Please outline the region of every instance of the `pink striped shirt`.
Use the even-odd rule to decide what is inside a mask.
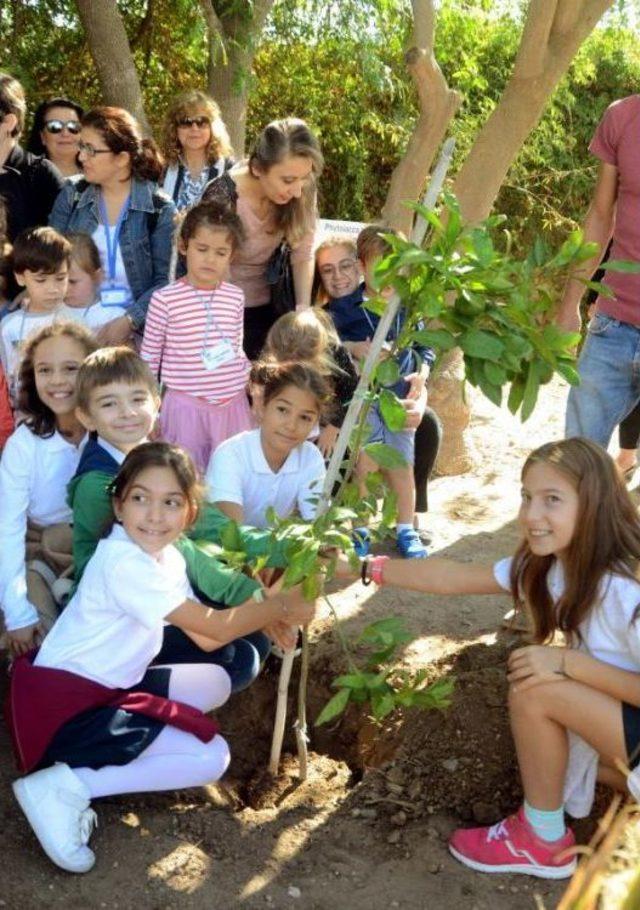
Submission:
[[[220,403],[233,397],[246,387],[250,364],[242,349],[244,296],[242,289],[224,281],[214,291],[195,288],[183,278],[155,292],[152,296],[146,319],[141,354],[164,385],[173,390],[185,393],[213,403]],[[203,348],[213,348],[225,340],[229,341],[236,356],[212,370],[206,370],[202,360]]]

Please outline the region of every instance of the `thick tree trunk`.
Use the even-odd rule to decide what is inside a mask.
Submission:
[[[225,15],[217,10],[215,0],[200,0],[209,36],[208,89],[219,105],[237,157],[243,157],[246,140],[246,120],[249,78],[253,61],[267,17],[275,0],[254,0],[251,20],[231,15]]]
[[[91,55],[94,61],[99,79],[104,103],[121,107],[128,110],[137,118],[145,134],[150,132],[144,108],[143,96],[125,28],[115,0],[76,0],[77,9],[86,35]]]
[[[488,216],[509,168],[530,132],[535,128],[543,112],[545,104],[569,66],[580,46],[606,10],[612,5],[612,0],[531,0],[513,73],[498,104],[480,131],[454,182],[454,187],[465,220],[472,222],[481,220]],[[442,473],[453,474],[467,471],[474,461],[465,432],[470,414],[462,393],[463,367],[460,352],[447,356],[432,384],[431,403],[443,422],[443,443],[436,468]]]

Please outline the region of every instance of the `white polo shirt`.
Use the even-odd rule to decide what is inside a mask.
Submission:
[[[128,688],[138,683],[162,646],[165,617],[188,599],[195,599],[187,578],[185,560],[173,545],[164,548],[157,557],[148,554],[132,541],[122,527],[116,524],[107,538],[100,541],[84,572],[77,591],[44,641],[35,661],[36,665],[62,669],[114,688]]]
[[[230,502],[243,506],[243,523],[260,528],[267,527],[266,511],[271,505],[280,517],[288,517],[296,508],[304,520],[312,520],[315,516],[317,504],[312,498],[320,495],[326,471],[323,456],[314,444],[306,441],[294,449],[280,469],[275,473],[268,464],[262,448],[259,428],[238,434],[223,442],[212,455],[205,477],[208,493],[208,499],[212,502]]]
[[[23,423],[10,436],[0,458],[0,605],[4,613],[7,630],[20,628],[38,621],[37,611],[27,599],[25,567],[25,541],[28,519],[43,527],[62,522],[71,522],[72,512],[66,501],[66,487],[76,471],[86,436],[77,447],[56,432],[48,438],[38,437]]]

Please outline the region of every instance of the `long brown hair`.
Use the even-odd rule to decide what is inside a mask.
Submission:
[[[287,240],[294,246],[305,234],[314,229],[316,217],[316,182],[323,169],[324,161],[318,140],[305,122],[296,118],[286,118],[270,122],[261,132],[249,157],[248,164],[249,173],[256,178],[262,173],[267,173],[275,164],[279,164],[288,156],[307,158],[311,161],[312,167],[310,178],[305,184],[301,197],[292,199],[284,205],[273,205],[276,229],[282,232]]]
[[[205,116],[209,119],[210,127],[210,138],[205,151],[207,161],[212,164],[222,157],[229,157],[232,153],[232,147],[227,129],[222,119],[220,108],[213,98],[199,90],[190,90],[182,93],[173,99],[166,113],[163,129],[163,152],[169,165],[174,165],[179,162],[182,154],[182,147],[178,139],[178,121],[185,117]]]
[[[615,573],[633,580],[637,580],[640,557],[640,516],[610,456],[596,444],[584,438],[574,438],[546,444],[533,451],[525,462],[521,476],[524,482],[528,470],[535,464],[546,464],[564,476],[576,490],[579,502],[574,533],[563,559],[565,580],[564,591],[555,604],[547,585],[547,576],[556,556],[537,556],[532,553],[527,542],[523,541],[516,552],[511,569],[511,590],[517,605],[527,604],[533,616],[534,638],[537,642],[547,642],[558,629],[569,636],[580,636],[579,627],[602,597],[601,585],[607,573]]]
[[[338,346],[340,341],[330,316],[322,310],[307,308],[308,309],[282,314],[268,332],[262,355],[281,361],[299,361],[313,366],[324,374],[331,374],[340,371],[332,356],[332,349]]]
[[[263,391],[263,400],[265,405],[289,385],[313,395],[321,418],[331,406],[331,389],[324,375],[313,366],[298,362],[283,362],[268,356],[254,362],[250,375],[250,381],[262,387]]]
[[[34,363],[37,349],[42,342],[57,337],[70,337],[85,348],[85,355],[91,354],[98,346],[93,334],[83,325],[74,321],[60,321],[45,326],[35,332],[26,341],[19,371],[18,410],[26,415],[25,423],[35,435],[43,438],[52,437],[57,427],[56,417],[49,407],[43,403],[38,394],[36,385]]]

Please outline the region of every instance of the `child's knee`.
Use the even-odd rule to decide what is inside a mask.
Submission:
[[[231,680],[229,675],[224,668],[216,665],[203,665],[203,694],[205,694],[206,705],[203,710],[205,711],[211,711],[225,703],[229,699],[231,692]]]
[[[222,736],[218,734],[208,743],[204,747],[201,754],[202,782],[203,785],[219,780],[225,774],[230,762],[230,750],[227,742]]]

